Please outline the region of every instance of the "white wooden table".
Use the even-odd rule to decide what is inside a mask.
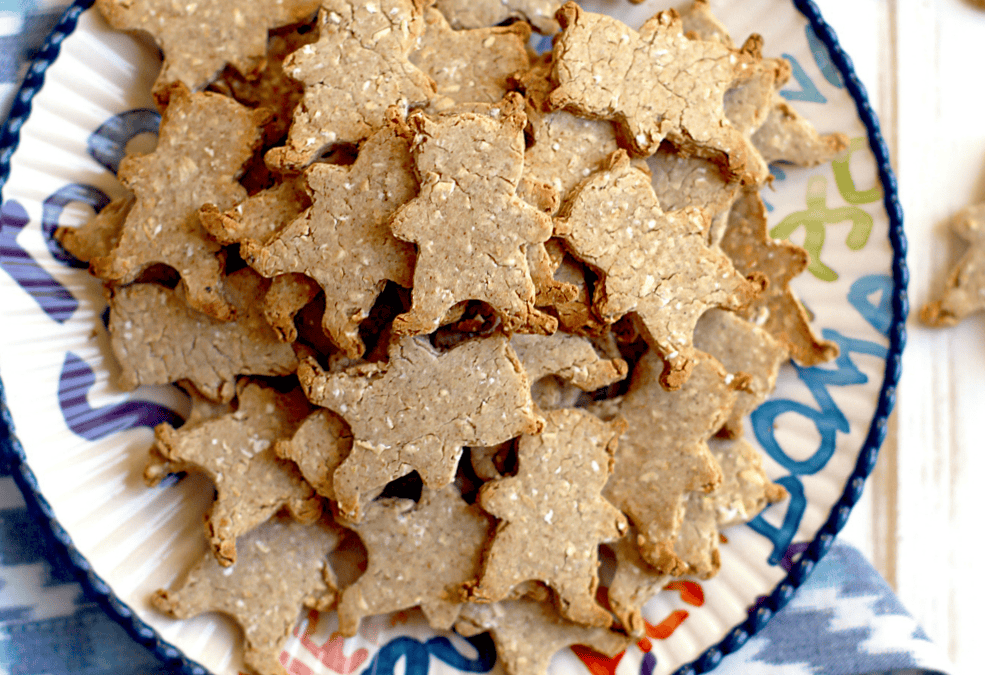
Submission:
[[[964,0],[820,0],[820,8],[853,60],[879,116],[899,183],[909,249],[911,320],[895,414],[878,465],[864,497],[845,530],[844,537],[866,552],[934,640],[948,651],[959,673],[980,673],[985,586],[979,532],[985,456],[985,314],[972,317],[954,329],[927,329],[915,318],[920,306],[940,291],[947,269],[962,255],[963,245],[953,240],[946,228],[948,217],[964,205],[985,200],[985,13]]]

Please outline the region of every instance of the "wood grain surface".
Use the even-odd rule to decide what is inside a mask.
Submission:
[[[819,5],[855,64],[879,116],[899,183],[909,249],[911,315],[896,408],[881,456],[862,503],[852,517],[843,535],[868,555],[936,643],[947,649],[959,674],[980,672],[985,588],[978,523],[985,472],[985,315],[979,314],[952,329],[929,329],[918,322],[919,308],[941,291],[947,270],[963,253],[964,245],[951,237],[946,225],[949,217],[963,206],[985,200],[985,13],[966,0],[822,0]]]

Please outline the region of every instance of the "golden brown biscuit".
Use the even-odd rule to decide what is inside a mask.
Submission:
[[[221,322],[188,307],[180,290],[174,291],[155,284],[136,284],[112,290],[109,301],[110,311],[109,329],[113,353],[122,369],[116,381],[122,389],[131,390],[142,384],[165,384],[185,379],[200,393],[211,400],[228,402],[234,396],[236,375],[288,375],[297,369],[297,359],[290,345],[283,343],[265,320],[256,299],[264,294],[269,283],[247,268],[227,276],[224,283],[237,317],[235,321]]]
[[[291,460],[297,465],[303,477],[317,493],[331,500],[337,499],[334,489],[334,473],[351,451],[353,439],[352,434],[347,424],[333,412],[322,408],[311,413],[299,426],[290,439],[283,438],[274,442],[274,452],[278,457]]]
[[[628,155],[620,150],[612,155],[606,167],[581,184],[555,221],[555,234],[563,238],[573,254],[602,273],[602,287],[595,292],[595,311],[610,324],[633,311],[644,329],[648,344],[660,353],[666,363],[661,382],[669,389],[679,388],[686,381],[693,366],[694,352],[692,338],[694,327],[703,312],[712,307],[735,309],[743,306],[759,293],[761,286],[738,273],[725,255],[707,245],[704,236],[707,214],[694,208],[668,213],[662,211],[647,175],[631,165]]]
[[[153,264],[163,263],[178,271],[190,306],[218,319],[227,320],[233,317],[233,307],[223,294],[221,246],[205,232],[198,218],[198,207],[211,202],[223,211],[246,198],[246,190],[235,180],[260,140],[259,126],[269,115],[264,111],[251,111],[233,100],[214,93],[191,94],[181,85],[177,85],[163,116],[156,150],[149,155],[129,156],[121,162],[118,176],[121,182],[134,193],[136,201],[127,215],[118,243],[109,254],[91,259],[90,269],[97,277],[115,284],[131,283]]]
[[[630,642],[628,636],[605,628],[580,625],[563,618],[551,604],[525,598],[489,604],[471,604],[464,606],[455,627],[456,631],[465,636],[472,636],[486,631],[490,632],[496,647],[497,657],[501,659],[507,675],[545,675],[553,655],[561,649],[574,645],[586,645],[603,654],[614,656],[627,648]]]
[[[424,29],[423,14],[424,0],[377,0],[373,2],[350,0],[322,0],[318,21],[319,40],[289,55],[283,65],[289,76],[305,84],[304,96],[295,109],[286,145],[272,149],[264,158],[272,167],[301,169],[335,145],[358,143],[386,124],[386,110],[395,104],[405,111],[410,107],[424,106],[434,96],[434,83],[407,59]]]
[[[113,200],[97,214],[80,227],[58,227],[53,234],[58,243],[80,261],[88,262],[94,258],[106,256],[117,246],[127,216],[136,200],[131,192],[123,197]]]
[[[233,618],[241,626],[244,636],[244,661],[260,675],[282,675],[285,671],[279,661],[281,649],[304,606],[326,611],[333,605],[336,595],[335,576],[328,562],[328,555],[341,541],[341,530],[327,518],[310,525],[301,525],[287,518],[275,517],[239,540],[241,554],[235,567],[221,567],[209,553],[189,571],[188,576],[173,590],[160,590],[150,599],[156,608],[176,618],[185,619],[207,612],[220,612]]]
[[[454,484],[438,490],[424,489],[418,503],[408,499],[390,498],[374,501],[367,506],[361,522],[346,525],[359,535],[368,552],[368,567],[355,583],[343,590],[338,604],[339,630],[345,636],[356,635],[361,618],[419,606],[433,628],[447,630],[454,624],[465,597],[462,586],[478,574],[483,547],[494,526],[493,519],[476,506],[465,503]]]
[[[714,308],[703,315],[696,326],[694,340],[696,348],[716,358],[728,372],[738,379],[738,397],[729,417],[717,435],[722,437],[733,438],[741,436],[743,419],[765,401],[774,389],[780,367],[789,357],[787,346],[773,338],[768,332],[733,313]]]
[[[354,164],[345,166],[317,163],[308,168],[303,175],[313,202],[310,208],[265,242],[247,241],[241,246],[241,256],[255,269],[268,278],[291,273],[306,275],[315,280],[325,293],[325,311],[322,322],[323,330],[350,358],[359,358],[366,349],[359,334],[359,324],[367,318],[373,305],[389,279],[406,288],[411,285],[414,266],[414,247],[395,238],[388,227],[389,220],[398,209],[417,194],[418,187],[409,150],[408,130],[392,108],[382,127],[363,143]]]
[[[501,317],[506,332],[553,333],[558,321],[534,307],[535,291],[527,266],[526,246],[547,241],[551,234],[551,218],[515,196],[523,168],[525,113],[520,95],[510,94],[493,115],[465,113],[432,120],[416,112],[409,119],[417,134],[412,150],[422,183],[420,195],[401,208],[390,223],[396,237],[417,244],[418,254],[414,276],[412,309],[394,321],[394,331],[400,335],[416,335],[434,332],[449,309],[464,300],[481,300],[492,306]]]
[[[339,373],[325,373],[312,359],[302,362],[298,375],[310,401],[333,410],[349,423],[354,437],[352,452],[334,474],[334,487],[341,513],[354,522],[359,522],[362,496],[416,470],[426,486],[437,490],[452,481],[464,446],[499,444],[522,433],[538,433],[543,421],[534,413],[527,378],[504,336],[495,336],[466,342],[441,354],[425,341],[407,336],[391,344],[388,363],[356,366]]]
[[[529,58],[526,48],[530,35],[530,26],[523,21],[508,26],[453,30],[441,12],[429,7],[424,14],[425,30],[416,50],[410,54],[409,60],[436,83],[436,98],[447,99],[453,103],[497,103],[507,94],[507,81],[510,75],[529,66]],[[447,109],[448,103],[443,102],[439,107]]]
[[[725,117],[723,100],[725,92],[743,77],[755,59],[748,54],[711,41],[692,41],[684,37],[679,15],[673,10],[657,13],[642,26],[639,33],[612,17],[583,11],[572,1],[560,8],[557,17],[564,29],[555,43],[552,78],[559,85],[550,95],[551,106],[571,110],[588,117],[614,120],[625,144],[637,154],[647,156],[655,152],[665,137],[686,153],[712,158],[725,174],[753,184],[761,183],[769,172],[752,145]],[[702,91],[700,99],[692,93]]]
[[[598,544],[622,537],[627,527],[625,517],[600,494],[611,472],[616,440],[624,427],[622,420],[606,423],[584,410],[568,409],[545,412],[545,426],[541,435],[521,437],[517,449],[518,474],[483,484],[477,502],[500,521],[484,559],[482,574],[471,592],[472,597],[483,602],[498,601],[507,597],[515,585],[531,580],[544,582],[556,592],[560,612],[568,619],[585,625],[608,626],[613,618],[594,598],[598,583]]]
[[[215,500],[205,520],[206,533],[219,565],[228,566],[237,561],[236,538],[248,532],[283,508],[287,508],[297,521],[307,523],[317,520],[322,512],[320,501],[292,463],[280,459],[274,454],[273,444],[279,439],[289,437],[312,409],[299,389],[284,394],[262,382],[243,379],[237,384],[237,410],[188,428],[174,428],[166,423],[155,428],[155,453],[169,463],[171,470],[203,472],[215,485]],[[148,477],[152,479],[157,472],[154,461]]]
[[[940,299],[926,305],[921,309],[920,317],[923,322],[932,326],[946,326],[955,325],[969,314],[985,308],[985,203],[965,208],[951,219],[951,230],[969,244],[968,250],[948,277],[946,289]]]
[[[265,67],[268,29],[299,22],[311,16],[318,8],[321,0],[252,0],[247,3],[231,3],[220,0],[199,0],[185,3],[168,0],[97,0],[96,6],[114,28],[150,33],[164,54],[164,64],[152,90],[162,104],[168,102],[172,84],[180,83],[192,91],[201,90],[218,76],[227,63],[244,76],[254,76]]]
[[[707,441],[727,418],[736,399],[736,392],[725,383],[728,373],[712,358],[698,351],[693,375],[680,390],[666,391],[658,380],[662,364],[658,355],[648,351],[636,365],[629,390],[621,400],[607,406],[610,412],[614,410],[627,421],[627,429],[619,440],[613,474],[603,492],[604,496],[624,512],[638,531],[637,542],[643,557],[661,574],[681,574],[687,568],[673,549],[684,518],[685,501],[688,494],[697,490],[709,492],[722,482],[721,470],[708,448]]]
[[[733,205],[721,243],[721,248],[742,274],[762,274],[770,281],[764,292],[738,311],[745,318],[760,326],[788,347],[792,358],[806,367],[831,360],[837,356],[838,349],[835,343],[818,338],[812,328],[806,311],[789,286],[791,280],[807,268],[809,257],[805,250],[791,242],[774,240],[768,235],[768,224],[765,206],[758,192],[746,189]]]

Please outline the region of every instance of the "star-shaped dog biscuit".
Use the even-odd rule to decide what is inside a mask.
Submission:
[[[345,166],[317,163],[308,168],[304,174],[313,205],[266,242],[248,241],[241,246],[241,255],[256,270],[268,278],[295,272],[313,278],[325,292],[326,304],[322,325],[326,334],[351,358],[361,357],[366,349],[359,335],[359,324],[366,318],[388,279],[408,288],[413,279],[414,254],[412,246],[395,238],[388,227],[390,217],[417,193],[418,186],[409,150],[408,130],[392,108],[385,124],[362,144],[354,164]]]
[[[351,453],[334,474],[334,488],[342,514],[358,523],[361,511],[361,496],[382,488],[391,481],[416,470],[426,486],[437,490],[452,481],[464,446],[492,446],[521,434],[539,432],[542,422],[534,412],[526,376],[504,336],[495,336],[469,341],[441,354],[423,340],[407,336],[391,344],[388,364],[362,364],[340,373],[326,373],[310,360],[301,363],[298,376],[310,400],[339,414],[351,426],[354,439]]]
[[[968,250],[948,277],[946,290],[940,299],[925,306],[920,313],[921,320],[930,326],[946,326],[955,325],[969,314],[985,308],[985,203],[966,208],[954,216],[951,222],[952,231],[969,244]]]
[[[327,519],[305,526],[289,519],[276,516],[239,540],[241,553],[234,567],[221,567],[210,553],[192,568],[183,582],[173,590],[159,590],[152,598],[152,605],[175,618],[186,619],[207,612],[220,612],[234,618],[242,628],[245,640],[243,660],[260,675],[282,675],[285,671],[278,658],[303,606],[321,610],[329,610],[336,597],[335,576],[328,562],[328,554],[337,547],[342,538],[340,529]]]
[[[253,0],[233,5],[217,0],[197,0],[193,2],[176,2],[172,0],[97,0],[97,6],[112,26],[121,29],[145,32],[152,35],[164,54],[164,65],[154,86],[155,96],[166,102],[170,85],[179,81],[190,90],[201,90],[219,75],[225,65],[229,64],[245,76],[255,75],[265,64],[268,29],[299,22],[313,14],[319,8],[320,0]]]
[[[695,490],[710,491],[722,481],[721,471],[708,448],[707,441],[727,418],[736,399],[736,392],[726,384],[727,372],[712,358],[698,351],[693,375],[679,391],[666,391],[657,380],[662,364],[657,354],[648,351],[636,365],[629,391],[615,409],[627,422],[626,432],[619,439],[613,474],[603,492],[605,497],[624,512],[638,531],[637,543],[644,558],[661,574],[681,574],[686,567],[673,550],[683,521],[686,497]]]
[[[806,311],[789,286],[790,281],[806,269],[809,262],[808,252],[791,242],[775,240],[769,236],[766,209],[761,197],[756,190],[745,190],[732,207],[720,246],[739,272],[746,274],[763,274],[769,282],[764,292],[738,311],[742,316],[760,326],[788,347],[792,358],[804,366],[811,366],[834,359],[838,353],[837,344],[816,337]]]
[[[743,306],[760,291],[761,285],[747,279],[737,272],[725,255],[707,245],[704,235],[708,215],[695,207],[667,213],[661,209],[648,175],[632,166],[627,154],[620,149],[611,156],[608,165],[581,184],[555,222],[555,234],[563,238],[576,257],[602,272],[602,289],[596,289],[595,310],[610,324],[629,312],[635,312],[645,331],[647,342],[667,361],[662,381],[666,388],[678,388],[685,382],[693,365],[694,353],[692,337],[695,326],[702,313],[713,306],[735,309]]]
[[[626,144],[643,157],[654,153],[665,137],[687,153],[712,158],[728,175],[742,178],[744,182],[761,183],[768,174],[766,166],[745,136],[731,125],[725,116],[723,100],[726,91],[743,78],[755,59],[749,55],[716,42],[692,41],[684,36],[679,15],[673,9],[656,14],[644,24],[638,33],[613,17],[584,11],[573,2],[566,3],[557,14],[563,29],[554,46],[553,79],[559,85],[550,96],[551,105],[594,118],[615,121]]]
[[[255,299],[264,295],[269,283],[247,267],[224,278],[236,315],[235,321],[221,322],[192,309],[186,303],[180,291],[149,283],[134,284],[113,290],[109,301],[111,346],[121,369],[117,382],[122,389],[131,390],[142,384],[165,384],[187,379],[199,393],[214,401],[230,401],[234,396],[236,375],[288,375],[297,369],[297,359],[291,346],[281,341],[266,321]]]
[[[199,221],[198,210],[204,203],[213,203],[222,211],[246,198],[246,190],[235,180],[260,140],[259,124],[267,117],[266,111],[251,111],[229,98],[213,93],[191,94],[180,85],[174,91],[161,123],[158,144],[152,154],[129,156],[122,161],[118,174],[122,183],[135,193],[135,203],[127,215],[118,243],[108,255],[92,258],[89,269],[100,278],[118,285],[131,283],[156,262],[168,265],[178,271],[190,306],[219,319],[227,320],[233,317],[232,307],[222,293],[220,245],[209,237]]]
[[[319,40],[291,54],[284,62],[284,69],[293,78],[305,84],[304,96],[295,109],[286,145],[269,151],[265,159],[270,166],[299,169],[307,165],[327,149],[337,144],[358,143],[384,125],[387,107],[397,105],[404,109],[425,104],[434,96],[434,83],[407,59],[424,29],[423,12],[425,0],[377,0],[370,2],[351,0],[322,0],[318,22]]]
[[[551,218],[515,195],[523,170],[525,116],[521,96],[511,93],[493,115],[466,113],[433,119],[415,112],[408,120],[417,133],[412,150],[422,183],[420,194],[396,213],[390,225],[396,237],[417,244],[418,254],[414,276],[412,309],[394,320],[394,332],[406,335],[432,333],[453,305],[466,300],[482,300],[499,312],[506,332],[552,333],[558,324],[554,318],[534,308],[535,290],[528,270],[526,246],[547,241],[551,234]]]
[[[274,452],[273,443],[292,434],[311,409],[302,392],[297,389],[285,394],[258,381],[241,380],[238,387],[236,411],[194,426],[190,429],[174,428],[165,423],[155,428],[155,449],[163,458],[185,470],[195,470],[205,473],[215,485],[216,498],[210,513],[206,518],[206,531],[219,564],[226,566],[235,563],[237,558],[236,538],[246,533],[286,506],[298,521],[313,522],[322,514],[320,501],[292,463],[279,459]]]
[[[462,586],[478,574],[483,547],[493,528],[493,520],[479,508],[464,501],[457,487],[450,485],[435,491],[424,488],[419,502],[396,498],[381,499],[370,503],[361,523],[349,525],[359,536],[367,550],[368,567],[360,577],[343,591],[338,607],[340,633],[347,636],[355,635],[361,618],[419,606],[433,628],[447,630],[451,628],[465,599]]]
[[[484,509],[501,520],[485,557],[482,574],[471,595],[483,601],[498,601],[506,598],[515,586],[528,580],[543,581],[557,593],[561,613],[568,619],[587,625],[608,626],[613,618],[594,598],[598,583],[598,547],[601,542],[617,540],[625,533],[627,525],[623,515],[600,495],[609,476],[616,440],[624,427],[621,421],[607,423],[581,409],[561,409],[545,413],[546,426],[540,435],[521,437],[517,449],[518,473],[484,484],[477,500]]]
[[[511,75],[530,66],[526,48],[530,35],[529,25],[522,21],[508,26],[453,30],[439,10],[428,8],[424,15],[426,28],[419,47],[410,56],[410,61],[435,81],[437,97],[447,98],[454,103],[497,103],[507,92],[507,79]]]

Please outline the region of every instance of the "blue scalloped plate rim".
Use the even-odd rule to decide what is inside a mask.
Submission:
[[[674,675],[699,675],[713,670],[725,656],[737,650],[765,626],[772,616],[787,604],[832,545],[862,493],[865,481],[873,469],[886,434],[889,415],[894,407],[906,334],[908,269],[906,263],[906,241],[897,181],[890,165],[889,153],[877,118],[850,59],[813,0],[792,0],[829,52],[832,62],[841,74],[867,132],[883,191],[883,203],[889,218],[889,238],[893,249],[892,272],[893,279],[892,314],[885,374],[874,415],[854,469],[823,526],[778,585],[750,616],[692,661],[676,670]],[[152,651],[166,666],[188,675],[207,675],[209,671],[166,641],[118,598],[81,553],[55,517],[52,508],[41,493],[34,474],[27,465],[24,450],[16,436],[0,378],[0,461],[23,493],[29,510],[56,547],[66,554],[83,589],[140,644]],[[31,114],[33,98],[43,86],[47,69],[59,55],[62,41],[73,32],[82,13],[93,5],[95,0],[76,0],[63,14],[31,64],[0,133],[0,199],[10,171],[10,160],[20,141],[20,129]]]

